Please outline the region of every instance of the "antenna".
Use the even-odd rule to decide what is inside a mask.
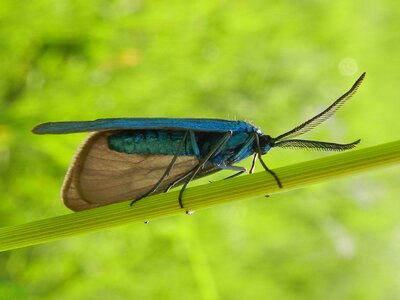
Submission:
[[[341,144],[308,140],[292,139],[291,138],[301,135],[311,130],[329,118],[349,99],[353,96],[365,77],[366,73],[364,72],[347,92],[340,97],[326,109],[312,118],[303,123],[291,130],[281,135],[274,139],[273,147],[292,148],[299,148],[314,149],[326,151],[342,151],[354,148],[360,141],[360,139],[348,144]]]

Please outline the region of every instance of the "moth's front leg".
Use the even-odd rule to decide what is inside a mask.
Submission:
[[[219,165],[221,166],[217,166],[222,170],[228,170],[238,172],[234,174],[227,177],[222,180],[224,180],[236,177],[243,173],[247,171],[247,169],[245,167],[229,165]]]

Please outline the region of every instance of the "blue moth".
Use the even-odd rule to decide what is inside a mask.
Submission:
[[[52,122],[40,124],[32,130],[37,134],[59,134],[83,132],[93,132],[79,148],[67,172],[62,189],[62,197],[66,206],[75,211],[79,211],[126,200],[136,201],[149,195],[166,191],[176,185],[182,185],[179,196],[179,204],[183,209],[182,194],[191,180],[211,174],[221,170],[230,170],[236,172],[231,178],[246,171],[246,168],[234,165],[247,157],[254,156],[250,172],[252,172],[257,158],[267,172],[273,176],[278,185],[283,187],[278,175],[267,167],[262,158],[271,148],[302,148],[332,151],[344,151],[356,146],[360,140],[345,144],[296,139],[296,137],[309,131],[333,115],[355,92],[365,77],[364,72],[349,90],[322,112],[291,130],[274,138],[264,133],[258,128],[246,122],[216,119],[164,118],[125,118],[101,119],[90,121]]]

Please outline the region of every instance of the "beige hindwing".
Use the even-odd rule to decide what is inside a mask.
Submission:
[[[162,176],[173,159],[173,155],[131,154],[120,153],[109,149],[107,138],[111,133],[109,132],[98,132],[90,135],[84,143],[79,148],[70,166],[65,178],[62,190],[62,197],[66,206],[75,211],[83,210],[108,204],[128,200],[133,200],[143,195],[150,190]],[[157,192],[161,192],[172,182],[186,174],[198,164],[199,160],[194,156],[180,156],[177,159],[169,175],[164,180]]]

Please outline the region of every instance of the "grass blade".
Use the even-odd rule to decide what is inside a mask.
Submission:
[[[184,203],[186,209],[195,210],[242,199],[285,191],[336,178],[377,168],[396,164],[400,162],[400,141],[393,142],[353,151],[346,152],[318,159],[275,169],[284,187],[280,190],[271,176],[265,172],[229,179],[187,189],[184,195]],[[75,213],[68,214],[19,225],[0,228],[0,251],[4,251],[47,242],[118,225],[135,222],[142,222],[147,220],[179,214],[183,214],[185,210],[180,208],[177,201],[179,191],[155,195],[142,200],[130,207],[129,201]]]

